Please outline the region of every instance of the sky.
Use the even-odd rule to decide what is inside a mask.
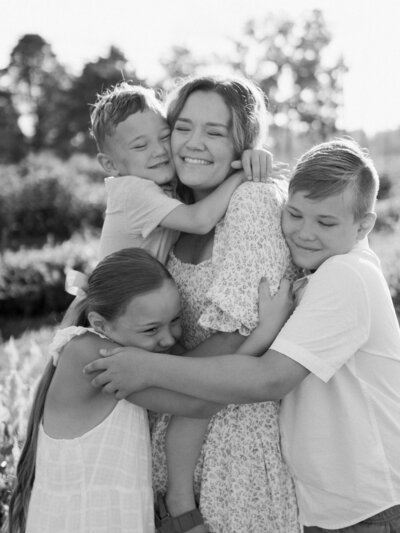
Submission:
[[[267,0],[68,0],[64,3],[57,0],[0,0],[0,69],[7,66],[13,48],[25,33],[37,33],[49,42],[59,61],[71,71],[77,74],[85,63],[107,53],[110,46],[114,45],[121,49],[141,77],[154,82],[161,73],[159,61],[175,45],[184,45],[200,56],[226,49],[229,38],[239,38],[247,20],[255,18],[265,19],[268,13],[281,13],[296,17],[303,11],[318,8],[323,10],[327,24],[333,36],[330,53],[334,57],[342,53],[349,70],[344,79],[344,109],[340,120],[346,129],[363,129],[369,133],[400,127],[400,2],[396,0],[279,0],[274,3]]]

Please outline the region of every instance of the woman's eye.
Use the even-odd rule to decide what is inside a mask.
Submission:
[[[141,150],[146,148],[148,146],[144,144],[142,145],[136,145],[131,147],[135,150]]]
[[[174,318],[171,323],[174,324],[176,324],[180,322],[181,318],[179,315],[178,317]]]
[[[209,132],[210,137],[211,136],[221,137],[224,135],[220,132]]]
[[[177,131],[182,132],[186,132],[190,131],[189,128],[181,126],[178,126],[174,128],[176,132]]]
[[[301,215],[296,214],[292,212],[288,211],[288,213],[290,216],[291,217],[295,219],[300,219],[301,217]]]

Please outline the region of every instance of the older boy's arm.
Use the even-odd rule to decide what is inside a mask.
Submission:
[[[94,361],[85,367],[86,373],[102,370],[92,381],[94,387],[103,387],[104,392],[117,392],[116,397],[124,397],[133,392],[152,387],[160,387],[211,401],[219,404],[240,403],[250,403],[280,399],[293,389],[309,374],[309,370],[285,355],[273,350],[269,350],[259,358],[245,355],[223,355],[215,357],[195,358],[156,354],[152,354],[136,348],[119,348],[111,352],[115,355]]]
[[[231,196],[237,187],[242,183],[244,175],[243,172],[238,172],[228,178],[216,189],[204,198],[196,203],[188,205],[184,204],[178,206],[174,209],[161,221],[160,226],[184,232],[198,234],[206,234],[212,230],[224,215],[228,207]]]
[[[244,355],[229,355],[210,358],[174,360],[169,357],[164,362],[160,356],[157,362],[157,371],[142,368],[143,358],[137,371],[144,372],[141,379],[148,380],[155,385],[178,391],[215,402],[224,404],[233,403],[251,403],[255,402],[281,399],[298,385],[309,374],[309,370],[290,358],[279,352],[269,349],[264,355],[258,358]]]

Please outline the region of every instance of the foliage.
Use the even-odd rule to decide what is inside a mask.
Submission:
[[[18,341],[11,340],[5,344],[2,350],[0,346],[0,383],[0,492],[0,527],[6,516],[8,499],[14,483],[16,466],[25,436],[27,419],[36,384],[46,359],[44,355],[45,351],[42,347],[48,345],[49,339],[52,334],[50,329],[37,334],[28,334]]]
[[[6,132],[6,134],[0,135],[0,163],[12,163],[21,159],[25,154],[27,148],[24,137],[18,124],[19,115],[12,102],[12,96],[9,91],[0,90],[0,132]]]
[[[65,291],[65,269],[72,268],[89,274],[97,262],[97,251],[98,239],[88,235],[75,235],[72,239],[56,246],[49,243],[40,249],[23,249],[17,252],[6,251],[3,255],[2,266],[0,273],[0,315],[8,317],[12,315],[31,316],[48,313],[55,311],[64,311],[72,299]]]
[[[34,241],[39,245],[46,241],[49,235],[56,240],[68,239],[75,231],[88,227],[101,228],[105,206],[105,189],[100,180],[102,175],[100,171],[95,172],[95,165],[86,158],[74,158],[69,162],[63,162],[48,153],[37,155],[29,155],[19,166],[11,165],[2,167],[2,186],[0,190],[0,225],[3,229],[3,247],[10,246],[15,242],[21,243]],[[98,179],[93,182],[95,175]],[[91,169],[88,176],[89,166]]]
[[[31,147],[35,150],[51,146],[53,130],[58,120],[57,107],[64,91],[68,89],[70,82],[69,76],[64,68],[58,61],[49,44],[40,36],[36,34],[26,34],[18,42],[12,51],[9,64],[1,73],[3,79],[12,95],[14,105],[19,112],[29,119],[29,139]]]
[[[107,56],[99,57],[96,61],[87,63],[84,67],[81,74],[71,80],[71,88],[66,94],[58,109],[59,117],[58,129],[54,136],[54,146],[58,153],[65,156],[74,151],[84,152],[90,154],[96,154],[96,145],[89,135],[90,123],[90,105],[94,103],[98,94],[105,89],[115,85],[123,79],[129,80],[132,84],[144,84],[144,81],[138,78],[134,70],[130,68],[127,60],[123,53],[117,48],[112,45]]]

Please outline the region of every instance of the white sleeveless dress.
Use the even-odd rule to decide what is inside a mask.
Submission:
[[[122,399],[103,421],[83,435],[72,439],[55,439],[47,436],[41,423],[38,438],[35,479],[29,507],[26,533],[154,533],[153,500],[151,484],[151,458],[147,411]],[[86,328],[71,327],[58,331],[52,345],[58,352],[74,336],[93,330]]]

